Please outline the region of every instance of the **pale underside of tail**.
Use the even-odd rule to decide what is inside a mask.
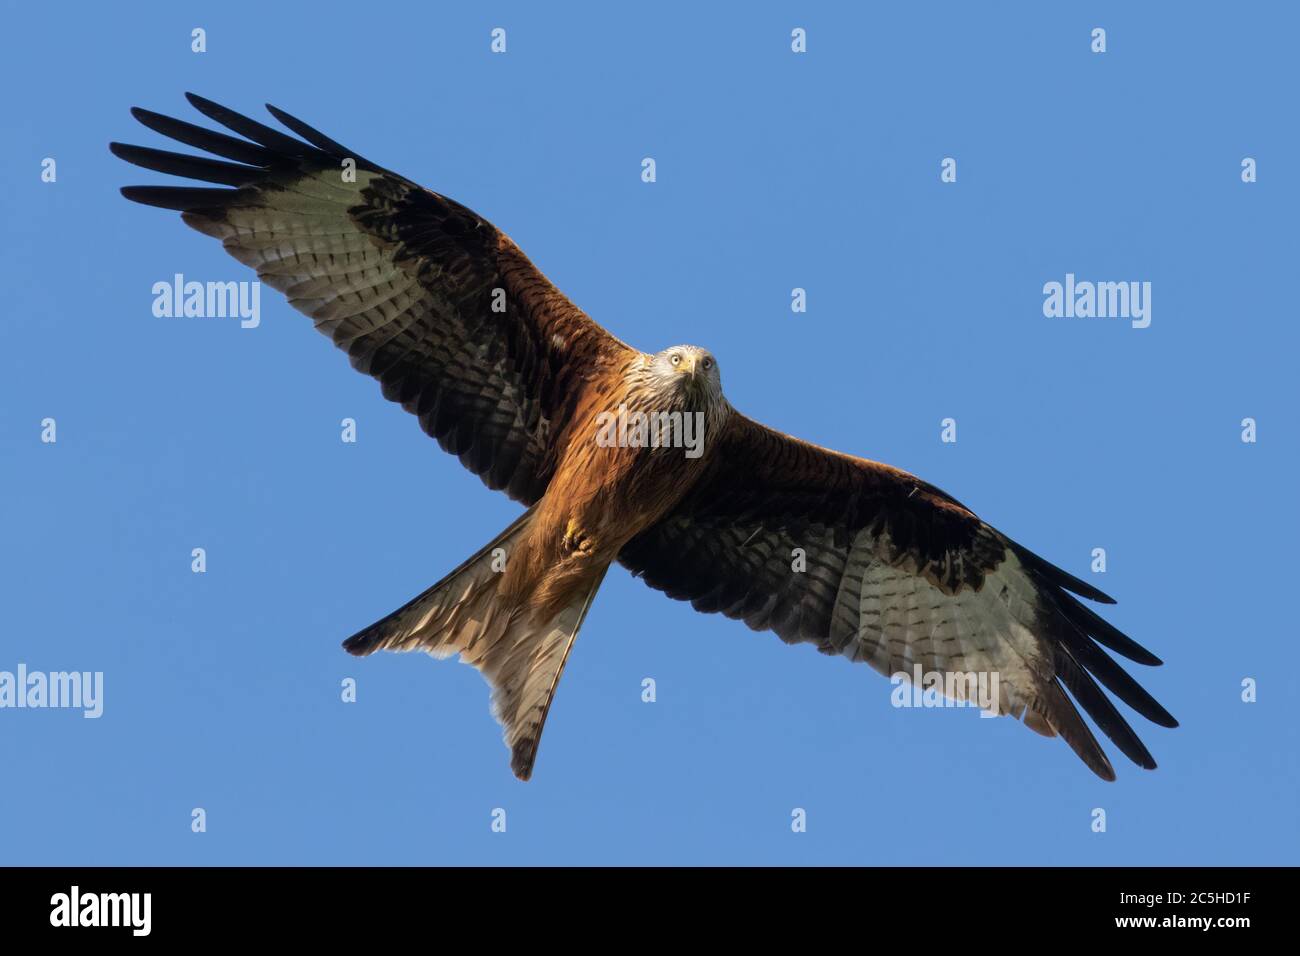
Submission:
[[[565,607],[548,620],[538,620],[529,607],[512,607],[499,600],[498,591],[505,564],[526,530],[535,509],[530,509],[455,571],[399,609],[349,638],[343,645],[348,652],[361,657],[379,650],[403,651],[422,650],[439,659],[459,655],[462,662],[478,668],[492,688],[492,713],[504,729],[504,739],[512,754],[511,768],[524,781],[531,776],[543,727],[569,652],[604,575],[600,573]]]

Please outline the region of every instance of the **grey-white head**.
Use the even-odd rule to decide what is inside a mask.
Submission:
[[[645,384],[658,396],[664,406],[682,406],[702,410],[722,403],[722,388],[717,360],[705,349],[689,345],[677,345],[650,356],[643,370]]]

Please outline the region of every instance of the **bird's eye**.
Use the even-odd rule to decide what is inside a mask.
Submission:
[[[681,356],[678,354],[673,354],[670,359],[672,365],[676,366],[680,364],[681,360]]]
[[[713,366],[713,362],[711,358],[705,358],[702,363],[702,368],[706,371],[710,370]]]

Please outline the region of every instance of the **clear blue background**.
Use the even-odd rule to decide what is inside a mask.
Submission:
[[[1296,411],[1297,16],[1291,4],[974,4],[565,7],[557,4],[251,5],[8,5],[2,14],[4,343],[0,351],[1,668],[105,671],[105,716],[94,722],[73,711],[0,711],[0,863],[623,863],[1106,864],[1297,863]],[[208,281],[253,276],[172,214],[126,203],[119,185],[168,180],[113,159],[109,140],[168,145],[127,115],[133,104],[204,123],[181,98],[188,88],[259,118],[268,99],[389,167],[467,204],[505,229],[568,295],[619,336],[649,351],[687,340],[717,353],[729,399],[749,415],[818,443],[891,462],[929,479],[1050,560],[1087,577],[1091,548],[1107,548],[1108,618],[1167,660],[1162,669],[1131,668],[1184,725],[1172,732],[1131,717],[1162,766],[1144,773],[1109,747],[1120,781],[1097,781],[1063,744],[965,710],[894,710],[882,676],[672,602],[615,568],[598,596],[561,683],[532,783],[516,782],[476,671],[418,655],[350,659],[338,642],[439,578],[511,520],[518,507],[480,485],[267,287],[258,330],[227,320],[155,319],[150,286],[177,273]],[[1065,276],[1153,282],[1153,325],[1044,318],[1041,286]],[[489,54],[489,30],[507,28],[508,54]],[[808,29],[808,54],[790,53],[792,27]],[[1089,52],[1092,27],[1108,29],[1108,53]],[[1258,159],[1259,183],[1240,182],[1242,157]],[[58,419],[58,444],[39,442],[43,417]],[[207,28],[208,53],[189,52],[192,27]],[[358,444],[339,441],[341,418],[358,420]],[[190,573],[191,548],[207,548],[208,573]],[[340,703],[340,680],[357,678],[359,702]],[[1242,678],[1259,680],[1259,703],[1240,702]],[[939,182],[944,156],[959,160],[957,184]],[[790,313],[793,287],[808,289],[808,314]],[[1244,416],[1259,420],[1258,444],[1239,440]],[[938,440],[945,416],[958,419],[958,444]],[[658,183],[640,182],[642,157],[657,159]],[[192,807],[207,809],[208,833],[190,832]],[[1107,809],[1108,833],[1090,832],[1092,808]],[[39,181],[45,156],[58,160],[58,183]],[[807,809],[808,833],[791,833],[792,808]],[[494,807],[507,809],[507,834],[489,831]],[[658,703],[640,701],[645,676],[658,681]]]

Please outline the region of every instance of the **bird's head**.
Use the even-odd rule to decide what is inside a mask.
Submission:
[[[652,356],[649,370],[657,389],[692,406],[704,406],[720,400],[722,394],[719,369],[716,360],[707,350],[692,345],[679,345],[664,350]]]

